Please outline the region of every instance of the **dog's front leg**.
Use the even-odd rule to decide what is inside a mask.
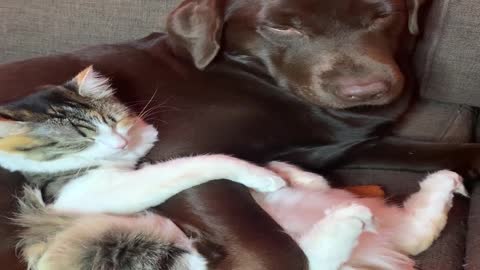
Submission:
[[[446,169],[455,171],[468,177],[467,173],[476,172],[480,171],[480,144],[476,143],[464,143],[462,144],[425,142],[393,137],[391,138],[386,138],[366,144],[361,148],[354,151],[351,156],[353,161],[346,166],[357,168],[404,170],[415,171],[421,173],[426,173]]]
[[[367,169],[396,170],[400,171],[404,170],[417,172],[422,174],[445,169],[453,170],[468,179],[472,172],[476,175],[480,172],[480,143],[464,143],[460,144],[446,143],[425,142],[395,137],[387,137],[382,139],[347,143],[335,145],[312,147],[299,148],[291,150],[287,153],[274,157],[309,169],[321,171],[327,168],[337,168],[343,164],[343,168],[352,169]]]

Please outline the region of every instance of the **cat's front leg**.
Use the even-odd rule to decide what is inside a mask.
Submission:
[[[353,204],[345,207],[335,209],[327,213],[325,217],[316,224],[305,234],[300,238],[299,243],[302,249],[306,254],[309,261],[309,270],[338,270],[343,264],[347,262],[350,257],[353,250],[358,245],[358,239],[364,231],[374,231],[371,212],[368,208],[360,205]]]
[[[302,188],[310,190],[319,191],[325,191],[330,190],[330,186],[327,180],[321,175],[306,171],[294,165],[288,163],[277,161],[273,161],[268,164],[267,167],[282,177],[286,181],[287,181],[289,186],[296,188]]]
[[[277,190],[285,185],[283,179],[269,170],[235,158],[223,155],[206,155],[200,156],[181,158],[144,167],[136,171],[98,170],[94,174],[85,176],[66,185],[61,191],[53,206],[57,210],[73,211],[91,213],[107,213],[126,214],[141,211],[160,204],[176,194],[191,187],[205,183],[212,180],[221,179],[231,180],[245,185],[260,192],[268,192]]]
[[[165,178],[165,183],[169,183],[176,179],[176,183],[183,182],[182,185],[190,187],[204,183],[212,180],[223,179],[230,180],[244,185],[259,192],[273,192],[283,187],[287,184],[279,175],[272,171],[265,168],[240,159],[225,155],[218,154],[214,155],[203,155],[176,159],[146,167],[139,173],[148,176],[155,176],[159,172],[171,176],[171,179]]]

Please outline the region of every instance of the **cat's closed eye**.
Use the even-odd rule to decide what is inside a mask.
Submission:
[[[78,129],[79,134],[83,137],[87,138],[91,138],[94,137],[96,133],[96,129],[92,127],[86,125],[78,124],[77,124],[73,126],[75,127],[73,128]]]

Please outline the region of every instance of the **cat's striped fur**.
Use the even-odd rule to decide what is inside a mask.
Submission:
[[[63,214],[47,209],[41,198],[41,193],[26,186],[23,197],[19,201],[19,213],[14,221],[23,228],[18,246],[31,269],[40,269],[105,270],[112,269],[151,270],[167,270],[204,269],[206,261],[193,249],[192,242],[169,220],[158,215],[148,214],[129,216],[89,215],[81,215]]]
[[[14,220],[22,229],[18,246],[31,269],[52,269],[48,264],[56,265],[56,269],[100,270],[105,269],[182,269],[182,256],[188,255],[189,242],[172,222],[161,217],[150,215],[143,215],[128,217],[121,217],[102,215],[77,215],[57,212],[47,208],[45,204],[56,200],[61,190],[68,183],[85,175],[90,171],[95,170],[102,164],[94,161],[82,165],[74,164],[73,168],[65,167],[51,170],[37,169],[34,163],[32,169],[27,162],[25,167],[17,169],[23,173],[28,183],[19,202],[19,211]],[[0,107],[0,151],[7,152],[8,156],[0,154],[1,165],[15,171],[18,164],[11,165],[5,160],[15,155],[22,161],[55,162],[65,157],[76,155],[79,163],[86,158],[78,154],[94,144],[98,122],[111,126],[129,122],[136,116],[115,98],[107,80],[88,68],[82,72],[74,79],[62,85],[46,86],[30,96]],[[161,228],[180,237],[182,241],[166,235]],[[147,151],[129,160],[132,165]],[[150,148],[153,142],[149,141],[146,150]],[[59,237],[64,240],[56,241]],[[52,255],[55,259],[52,263]]]

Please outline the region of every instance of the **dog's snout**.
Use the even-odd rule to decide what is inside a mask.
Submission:
[[[354,101],[367,101],[379,99],[385,96],[390,90],[390,85],[387,81],[375,79],[371,80],[349,80],[347,79],[339,81],[339,86],[335,94],[340,98],[345,100]]]

